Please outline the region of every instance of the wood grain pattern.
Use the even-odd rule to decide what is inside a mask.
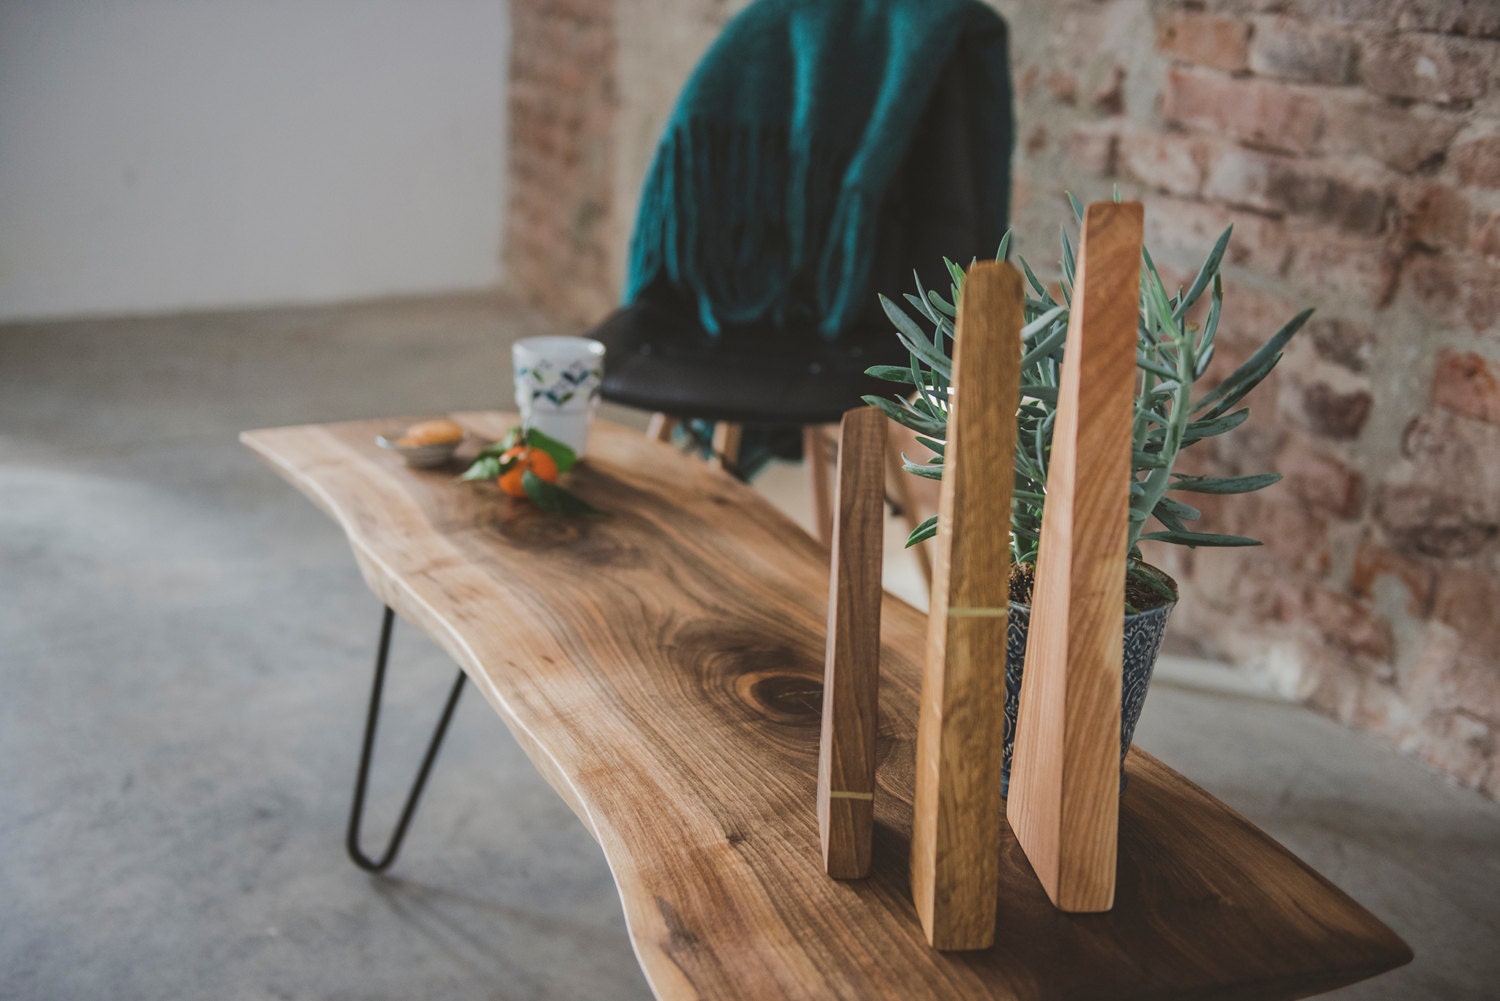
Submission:
[[[877,410],[863,406],[844,415],[840,430],[829,590],[817,799],[817,809],[825,870],[831,876],[846,880],[868,876],[873,835],[884,529],[884,463],[888,420]]]
[[[1407,961],[1411,953],[1379,921],[1234,813],[1144,753],[1129,756],[1130,790],[1122,804],[1119,885],[1113,912],[1079,919],[1054,911],[1005,827],[996,944],[988,951],[940,954],[927,946],[912,905],[907,872],[924,616],[890,595],[883,604],[875,841],[870,878],[842,883],[824,875],[814,814],[829,553],[748,487],[636,432],[596,420],[588,459],[566,478],[569,489],[612,514],[602,519],[559,520],[489,485],[453,482],[479,444],[471,439],[449,469],[412,470],[372,440],[400,418],[249,432],[241,440],[339,523],[369,587],[458,661],[540,771],[597,840],[619,887],[630,936],[650,986],[661,999],[1089,999],[1291,999],[1350,983]],[[455,414],[472,436],[495,439],[517,422],[513,414]],[[347,679],[357,691],[368,682],[362,668]]]
[[[939,509],[941,530],[934,541],[934,573],[918,731],[916,793],[911,862],[913,895],[927,938],[934,948],[949,950],[983,949],[994,942],[998,879],[1010,553],[1009,536],[1020,363],[1023,292],[1021,275],[1007,262],[977,262],[967,274],[959,305],[953,356],[952,396]]]
[[[1088,206],[1083,223],[1047,485],[1007,812],[1017,837],[1054,905],[1068,912],[1106,912],[1114,903],[1117,854],[1123,634],[1131,445],[1143,211],[1139,203],[1098,203]]]

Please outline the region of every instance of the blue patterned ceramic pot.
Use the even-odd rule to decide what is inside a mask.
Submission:
[[[1141,714],[1170,613],[1176,602],[1125,617],[1121,729],[1122,793],[1125,785],[1123,763]],[[1031,607],[1011,602],[1008,621],[1006,678],[1005,729],[1003,752],[1002,795],[1008,795],[1008,791]]]

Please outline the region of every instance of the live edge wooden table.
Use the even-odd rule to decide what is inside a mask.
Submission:
[[[996,944],[984,952],[938,953],[926,945],[911,899],[907,874],[916,719],[926,616],[888,595],[883,608],[878,781],[873,871],[868,880],[837,882],[822,873],[815,804],[828,573],[828,552],[746,486],[625,428],[596,423],[588,459],[570,476],[570,489],[611,514],[603,519],[560,519],[504,497],[491,485],[454,482],[473,441],[449,469],[415,471],[375,445],[374,436],[396,422],[375,421],[248,431],[241,440],[343,527],[368,586],[405,620],[426,632],[454,658],[603,849],[620,893],[632,943],[651,988],[661,999],[1198,999],[1300,998],[1361,980],[1410,961],[1409,948],[1370,913],[1237,814],[1147,754],[1133,749],[1121,808],[1118,891],[1112,912],[1072,917],[1054,910],[1006,828]],[[455,414],[474,437],[494,439],[517,421],[507,414]]]

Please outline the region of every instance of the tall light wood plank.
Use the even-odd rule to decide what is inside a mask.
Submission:
[[[1067,912],[1108,911],[1114,903],[1118,839],[1119,763],[1125,571],[1143,209],[1138,203],[1098,203],[1088,206],[1083,224],[1048,479],[1007,813],[1019,841],[1054,905]]]
[[[864,407],[846,413],[841,423],[835,496],[817,798],[817,808],[825,869],[830,876],[843,880],[868,876],[873,835],[884,530],[884,466],[888,420],[874,408]]]
[[[953,391],[946,448],[918,733],[916,791],[911,860],[912,893],[927,939],[938,950],[986,949],[994,941],[1000,841],[1004,683],[1010,559],[1009,537],[1024,295],[1020,275],[1009,263],[977,262],[967,274],[961,297],[953,357]]]

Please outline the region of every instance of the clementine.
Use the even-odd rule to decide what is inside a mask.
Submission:
[[[524,473],[529,470],[542,480],[549,483],[557,483],[559,470],[556,462],[551,455],[541,449],[520,445],[507,450],[500,457],[501,465],[510,467],[498,477],[498,484],[503,493],[516,497],[526,497],[523,481]]]

